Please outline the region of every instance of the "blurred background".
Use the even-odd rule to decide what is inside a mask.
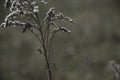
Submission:
[[[69,16],[77,21],[77,24],[75,25],[68,23],[63,24],[64,26],[69,28],[72,32],[69,34],[59,33],[54,40],[53,49],[54,50],[53,61],[56,65],[57,69],[53,69],[54,73],[55,80],[114,80],[114,74],[108,66],[108,62],[112,60],[117,61],[115,62],[120,63],[120,10],[120,0],[48,0],[49,6],[41,9],[41,17],[44,17],[45,12],[51,7],[54,6],[55,8],[58,12],[62,12],[66,15]],[[37,41],[32,34],[28,32],[24,34],[23,34],[21,29],[13,28],[12,27],[4,30],[0,30],[0,80],[41,80],[44,71],[42,70],[43,66],[42,56],[40,56],[38,52],[37,53],[36,48],[38,48],[38,43]],[[0,22],[1,24],[4,20],[4,19],[7,14],[8,10],[5,10],[3,6],[4,4],[4,0],[0,0]]]

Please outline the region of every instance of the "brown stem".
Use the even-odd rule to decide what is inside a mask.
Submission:
[[[47,66],[49,78],[49,80],[52,80],[52,72],[50,68],[50,63],[48,59],[48,55],[47,50],[45,46],[45,42],[43,36],[43,34],[40,28],[40,32],[42,37],[42,44],[41,41],[38,36],[35,35],[34,32],[31,31],[37,39],[41,44],[43,48],[45,60]]]
[[[40,32],[42,37],[43,46],[42,44],[43,47],[45,60],[47,65],[48,72],[49,76],[49,80],[52,80],[52,72],[50,68],[50,64],[48,59],[48,55],[45,42],[44,38],[45,40],[43,33],[41,29],[40,28]]]
[[[44,54],[45,58],[45,59],[47,66],[49,76],[49,80],[52,80],[52,72],[50,68],[50,64],[48,58],[46,49],[43,47],[45,52],[45,56]]]
[[[40,26],[39,31],[41,35],[42,47],[43,47],[45,60],[47,66],[49,78],[49,80],[52,80],[52,72],[50,68],[50,63],[48,59],[48,55],[47,51],[46,46],[48,46],[45,41],[44,35],[42,29],[42,27],[39,20],[38,16],[36,14],[37,20],[37,22],[39,26]],[[36,38],[38,39],[40,38]],[[47,35],[47,37],[48,37],[48,36]],[[41,40],[39,40],[39,41],[40,41]]]

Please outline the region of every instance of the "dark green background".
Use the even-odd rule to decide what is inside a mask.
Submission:
[[[55,39],[54,40],[53,48],[54,52],[53,61],[56,65],[57,69],[52,70],[54,71],[55,80],[114,80],[114,74],[111,70],[111,69],[108,65],[108,61],[115,60],[118,64],[120,61],[120,1],[118,0],[48,0],[49,4],[48,7],[44,6],[43,5],[40,9],[40,16],[42,19],[45,15],[45,13],[49,8],[50,7],[54,6],[56,11],[61,12],[63,12],[65,15],[70,16],[76,20],[77,24],[75,25],[68,23],[63,24],[64,26],[69,28],[72,31],[70,35],[62,33],[57,34]],[[21,29],[15,28],[6,28],[8,29],[0,30],[0,80],[40,80],[43,74],[43,69],[42,71],[43,65],[42,56],[39,56],[39,54],[36,50],[38,47],[38,43],[34,36],[30,33],[28,32],[24,34],[23,34]],[[1,24],[4,20],[4,19],[7,14],[8,10],[4,9],[3,4],[4,4],[4,0],[0,0],[0,20]]]

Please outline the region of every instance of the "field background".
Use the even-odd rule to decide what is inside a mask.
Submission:
[[[74,25],[69,23],[61,24],[67,27],[72,31],[71,34],[58,33],[55,38],[54,41],[53,47],[54,52],[53,61],[56,65],[58,69],[53,69],[55,76],[56,80],[114,80],[114,74],[111,70],[111,69],[108,65],[108,61],[114,60],[118,63],[120,63],[120,0],[48,0],[49,5],[47,6],[49,7],[43,6],[40,8],[41,18],[43,18],[45,13],[49,8],[50,7],[54,6],[56,11],[61,12],[63,12],[65,15],[70,16],[76,20],[78,24]],[[43,71],[42,69],[43,67],[42,58],[36,50],[37,47],[38,49],[38,43],[32,35],[32,34],[28,32],[24,34],[23,34],[21,29],[17,28],[12,28],[12,27],[4,30],[0,30],[0,80],[40,80],[43,74],[42,75]],[[0,0],[0,22],[1,24],[4,20],[5,16],[8,14],[8,10],[4,9],[3,4],[4,6],[4,0]]]

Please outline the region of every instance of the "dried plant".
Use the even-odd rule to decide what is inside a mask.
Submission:
[[[41,4],[39,1],[35,0],[5,0],[5,8],[10,10],[9,14],[6,17],[0,27],[2,29],[12,26],[15,27],[21,27],[23,31],[24,34],[26,31],[30,31],[36,38],[39,42],[40,44],[40,48],[38,49],[39,53],[43,55],[46,63],[46,73],[45,75],[47,80],[53,80],[53,76],[52,72],[51,67],[50,68],[52,62],[50,60],[51,57],[50,57],[52,53],[52,48],[51,50],[52,42],[53,38],[56,33],[61,31],[64,32],[70,33],[71,31],[68,29],[62,26],[57,24],[60,21],[65,20],[63,21],[68,21],[74,23],[76,22],[71,18],[66,16],[62,13],[59,13],[55,11],[54,7],[51,7],[46,14],[44,19],[41,21],[39,17],[39,4],[42,5],[42,4],[47,5],[47,2],[45,0],[41,0]],[[26,19],[26,21],[23,21],[19,19],[21,17]]]
[[[112,61],[109,62],[110,66],[112,69],[115,75],[114,80],[120,80],[120,64],[119,64],[112,60]]]

